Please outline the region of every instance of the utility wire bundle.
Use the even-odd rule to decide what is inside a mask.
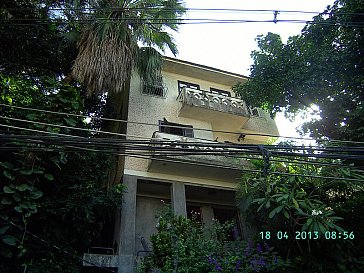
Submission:
[[[279,162],[286,165],[313,166],[328,166],[353,168],[353,162],[362,162],[364,158],[364,142],[332,140],[327,140],[325,145],[306,146],[278,144],[274,145],[241,144],[193,138],[187,138],[181,137],[177,142],[154,135],[150,138],[126,134],[114,133],[92,129],[75,127],[4,116],[0,116],[3,121],[0,125],[0,151],[7,152],[26,150],[30,151],[53,152],[63,151],[68,152],[93,152],[167,162],[219,168],[255,173],[261,173],[262,171],[244,166],[240,166],[238,162],[242,160],[248,161],[253,160],[260,160],[272,162]],[[17,109],[17,111],[36,112],[68,117],[74,117],[79,119],[92,118],[84,115],[50,111],[25,107],[20,107],[0,104],[7,108]],[[104,118],[94,118],[107,121],[126,123],[134,126],[159,127],[159,124]],[[242,132],[229,132],[212,130],[200,128],[193,128],[197,131],[209,131],[237,135]],[[342,180],[339,178],[306,174],[301,176]],[[273,174],[297,176],[302,175],[283,172],[269,172]],[[218,160],[200,160],[206,157]],[[354,178],[345,180],[364,181]],[[173,125],[163,125],[167,127],[180,127]],[[250,134],[252,135],[269,136],[264,134]],[[24,127],[23,123],[32,125]],[[220,160],[225,157],[229,160]],[[60,130],[51,130],[56,128]],[[313,139],[301,138],[307,140]]]

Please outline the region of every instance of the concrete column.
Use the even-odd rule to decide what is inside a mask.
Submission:
[[[182,216],[187,217],[186,203],[185,188],[184,184],[180,182],[173,182],[172,185],[171,189],[172,207],[175,215],[179,215]]]
[[[137,177],[134,176],[124,175],[123,180],[123,184],[127,187],[126,191],[123,195],[123,197],[120,220],[120,229],[119,250],[119,254],[118,273],[131,273],[135,272],[135,232],[136,210],[136,204],[137,182]]]
[[[258,234],[258,229],[247,221],[246,219],[247,217],[243,214],[240,212],[239,211],[240,228],[241,226],[242,235],[242,239],[246,240],[253,239],[256,234]]]
[[[213,208],[210,206],[202,206],[201,208],[202,220],[203,224],[207,226],[211,225],[213,222],[214,215]]]

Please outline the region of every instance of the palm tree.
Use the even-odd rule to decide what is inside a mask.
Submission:
[[[83,19],[90,21],[82,29],[78,47],[79,52],[72,68],[72,76],[87,87],[88,94],[108,93],[107,107],[112,108],[115,114],[114,118],[120,119],[127,118],[128,101],[130,89],[130,78],[134,68],[146,82],[153,82],[160,74],[162,62],[162,56],[157,50],[164,52],[167,48],[176,56],[177,48],[170,33],[166,32],[170,30],[177,31],[179,21],[185,10],[180,0],[115,0],[109,1],[95,0],[83,2],[84,8],[89,11]],[[122,171],[122,157],[118,157],[117,163],[109,181],[113,184],[120,182]],[[106,125],[108,131],[124,133],[126,128],[119,122]]]

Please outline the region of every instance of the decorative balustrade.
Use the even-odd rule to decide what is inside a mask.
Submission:
[[[206,91],[193,89],[184,87],[181,91],[177,99],[179,101],[185,104],[198,107],[219,111],[236,115],[249,117],[252,116],[256,116],[260,117],[260,109],[248,107],[244,101],[238,98],[230,97],[216,94]]]
[[[234,147],[230,144],[223,143],[211,140],[193,138],[176,135],[165,133],[157,132],[153,132],[152,138],[151,145],[157,147],[169,148],[169,149],[173,148],[177,152],[182,149],[187,153],[183,157],[184,160],[187,160],[200,162],[220,165],[223,167],[232,167],[237,168],[243,166],[241,165],[247,166],[247,161],[241,159],[237,159],[234,155],[238,152],[240,152],[239,147]],[[180,156],[174,156],[172,150],[172,153],[167,155],[167,157],[176,158],[177,160],[181,158]],[[188,154],[189,151],[198,154]],[[152,152],[152,159],[153,161],[154,152]],[[220,154],[209,154],[211,153],[222,153]],[[225,144],[228,147],[224,147]]]

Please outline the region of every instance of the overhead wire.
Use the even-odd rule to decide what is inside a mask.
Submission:
[[[304,151],[308,151],[307,154],[308,155],[314,156],[319,154],[313,152],[349,152],[353,153],[364,152],[364,147],[341,147],[335,146],[319,147],[311,146],[307,147],[303,146],[296,146],[292,145],[288,146],[282,145],[265,145],[266,148],[274,150],[280,150],[284,149],[287,150]],[[0,119],[3,119],[16,121],[29,123],[42,125],[50,127],[57,127],[78,130],[83,132],[108,134],[116,136],[139,138],[145,140],[149,141],[155,139],[155,138],[147,138],[134,135],[122,134],[83,128],[67,126],[56,124],[47,123],[14,118],[8,117],[0,116]],[[206,142],[194,141],[196,142],[184,142],[183,145],[186,146],[203,147],[226,148],[246,149],[247,148],[255,148],[258,146],[255,144],[248,144],[226,143],[216,142],[212,141]],[[166,141],[156,138],[158,140],[158,144],[170,144],[176,145],[174,141]]]
[[[68,148],[86,150],[90,151],[94,151],[106,153],[118,155],[125,155],[131,157],[138,157],[142,156],[143,158],[150,159],[151,154],[150,151],[153,151],[153,148],[150,147],[150,142],[143,142],[149,146],[137,147],[137,150],[141,150],[145,152],[141,153],[135,153],[136,146],[130,146],[130,143],[137,144],[144,144],[140,141],[135,142],[129,141],[129,145],[124,146],[125,149],[131,149],[135,152],[130,152],[126,151],[122,154],[115,151],[105,150],[90,149],[82,147],[77,146],[73,146],[67,145]],[[160,153],[157,153],[152,154],[152,156],[174,156],[197,155],[224,155],[221,151],[215,153],[211,152],[202,151],[196,152],[192,152],[188,149],[182,149],[182,151],[189,151],[185,152],[179,154],[175,152],[175,148],[169,150],[174,151],[173,153],[161,153],[161,147],[158,147],[158,150],[154,149],[154,152],[156,151]],[[249,149],[244,152],[249,152],[250,156],[252,154],[260,155],[259,154],[256,149]],[[182,145],[200,145],[204,146],[206,144],[200,143],[179,143]],[[284,153],[283,155],[296,156],[301,156],[301,154]],[[211,165],[210,163],[210,167],[226,167],[222,165],[215,165],[217,164]],[[169,141],[167,142],[163,142],[160,144],[170,144],[174,142]],[[325,158],[329,157],[335,157],[332,155],[324,155]],[[351,156],[347,157],[344,158],[360,158],[359,156],[355,157]],[[78,139],[76,145],[83,144]],[[238,150],[240,151],[234,151],[238,154],[240,154],[244,151]],[[271,156],[276,156],[274,155],[278,154],[273,152]],[[15,138],[18,142],[20,136]],[[86,138],[88,144],[91,140]],[[316,155],[310,155],[313,157],[319,157]],[[336,155],[336,157],[342,157],[342,155]],[[9,136],[5,136],[6,137],[10,138],[15,136]],[[72,144],[71,140],[66,143]],[[249,148],[254,147],[254,145],[248,146]],[[101,144],[105,147],[105,142]],[[282,173],[282,175],[287,175],[286,173]],[[333,179],[332,177],[328,177],[328,179]],[[165,161],[169,159],[161,159]],[[54,143],[57,144],[64,144],[62,143]],[[309,161],[304,162],[309,164]],[[156,160],[161,160],[159,159],[153,158]],[[243,169],[237,168],[241,171]],[[27,136],[21,136],[24,138]],[[276,174],[280,174],[277,171]],[[2,139],[4,137],[2,134]],[[280,156],[282,154],[278,153]],[[180,160],[177,162],[181,162]],[[46,133],[48,132],[43,132]],[[37,136],[32,136],[35,137]],[[152,143],[155,144],[157,143]],[[215,144],[218,145],[220,144]],[[167,148],[169,147],[164,147]],[[310,176],[313,177],[315,176]],[[167,151],[168,152],[168,148]]]
[[[312,14],[316,14],[331,15],[333,12],[323,11],[325,12],[319,11],[295,10],[266,9],[250,9],[228,8],[194,8],[184,7],[186,11],[193,11],[191,12],[200,11],[204,11],[221,12],[219,11],[228,12],[233,12],[246,13],[244,12],[253,13],[261,13],[259,12],[268,13],[276,12],[283,13],[293,13]],[[100,10],[100,7],[93,7],[78,8],[72,7],[73,8],[61,7],[46,7],[32,8],[22,7],[20,8],[6,8],[6,10],[13,11],[27,11],[25,10],[34,11],[40,11],[44,10],[51,11],[80,11],[84,10],[89,11],[96,11]],[[150,7],[146,6],[144,7],[128,7],[124,8],[120,7],[102,7],[102,11],[134,11],[132,10],[139,11],[160,10],[160,7],[167,11],[168,10],[174,11],[175,9],[162,6],[156,6]],[[345,12],[341,12],[337,15],[364,15],[364,13]]]
[[[227,165],[217,164],[198,162],[193,161],[184,159],[157,158],[152,155],[148,154],[142,155],[144,154],[139,154],[127,152],[126,151],[121,153],[105,151],[103,150],[86,148],[82,147],[73,146],[69,146],[69,148],[73,148],[79,151],[84,151],[113,154],[112,155],[125,156],[133,158],[152,160],[158,161],[166,163],[175,163],[191,165],[202,167],[209,167],[226,169],[230,170],[234,170],[249,173],[255,173],[255,174],[259,173],[263,174],[264,172],[260,170],[250,169],[244,169],[232,166],[233,165]],[[289,176],[310,178],[325,179],[343,181],[360,182],[364,182],[364,179],[348,178],[337,177],[331,176],[325,176],[306,174],[290,173],[271,171],[269,171],[269,174],[284,176]],[[57,152],[57,149],[52,150]]]
[[[176,20],[169,19],[171,23],[179,25],[188,25],[211,24],[225,24],[258,23],[290,23],[311,24],[320,25],[337,26],[356,27],[360,27],[364,26],[364,23],[360,22],[348,21],[317,21],[301,20],[285,19],[259,20],[229,19],[180,19]],[[65,22],[74,22],[87,24],[91,22],[99,21],[118,22],[122,21],[121,19],[103,18],[98,18],[96,19],[73,19],[63,20],[59,19],[55,20],[41,19],[0,19],[0,22],[9,22],[13,25],[24,26],[40,25],[55,24],[62,24]],[[145,19],[135,18],[135,22],[146,22],[147,24],[160,25],[164,25],[168,22],[168,18],[164,19],[154,19],[155,21],[149,19]],[[125,21],[133,22],[133,19],[125,19]]]
[[[281,158],[285,158],[286,157],[279,158],[282,156],[274,156],[281,159],[276,159],[271,158],[270,161],[275,162],[293,164],[291,163],[298,165],[308,165],[329,166],[350,167],[346,164],[341,163],[331,163],[319,162],[311,160],[302,160],[296,159],[296,158],[289,161]],[[239,155],[235,157],[239,159],[255,160],[259,160],[261,158],[249,156],[244,156],[240,154]],[[2,147],[1,150],[6,150],[11,151],[18,150],[17,148],[9,147]],[[21,137],[29,137],[25,135],[17,135],[16,137],[14,136],[10,136],[16,140],[18,140],[20,136]],[[4,138],[4,135],[2,135],[0,139],[0,143]],[[222,153],[218,153],[215,155],[222,155],[226,156],[226,155]],[[103,147],[105,147],[105,145],[111,145],[103,142]],[[44,131],[38,131],[36,132],[40,132],[44,133]],[[66,136],[68,135],[60,134],[59,135]],[[204,152],[203,155],[204,155],[208,154]],[[11,132],[14,134],[17,132]],[[53,134],[57,135],[57,132]],[[231,154],[228,155],[231,157]],[[192,144],[194,143],[190,143],[188,144]],[[39,135],[38,138],[40,138]],[[26,140],[29,141],[29,139]],[[22,128],[25,129],[27,128]]]
[[[99,120],[132,124],[151,126],[160,127],[159,124],[144,122],[132,121],[130,120],[116,119],[102,117],[94,117],[85,115],[68,113],[62,112],[45,110],[36,108],[28,107],[23,107],[11,105],[0,103],[0,107],[1,106],[17,109],[53,114],[60,115],[77,117],[88,118],[95,120]],[[193,130],[196,131],[212,132],[217,133],[240,135],[242,134],[250,136],[263,136],[268,137],[281,138],[301,140],[313,141],[322,142],[331,142],[357,144],[364,144],[364,141],[360,141],[340,140],[334,139],[318,140],[311,138],[304,137],[284,136],[271,134],[253,133],[246,132],[240,131],[242,132],[236,132],[221,130],[217,130],[202,128],[194,127]],[[172,125],[163,125],[163,127],[169,128],[173,128],[186,129],[182,126]]]

